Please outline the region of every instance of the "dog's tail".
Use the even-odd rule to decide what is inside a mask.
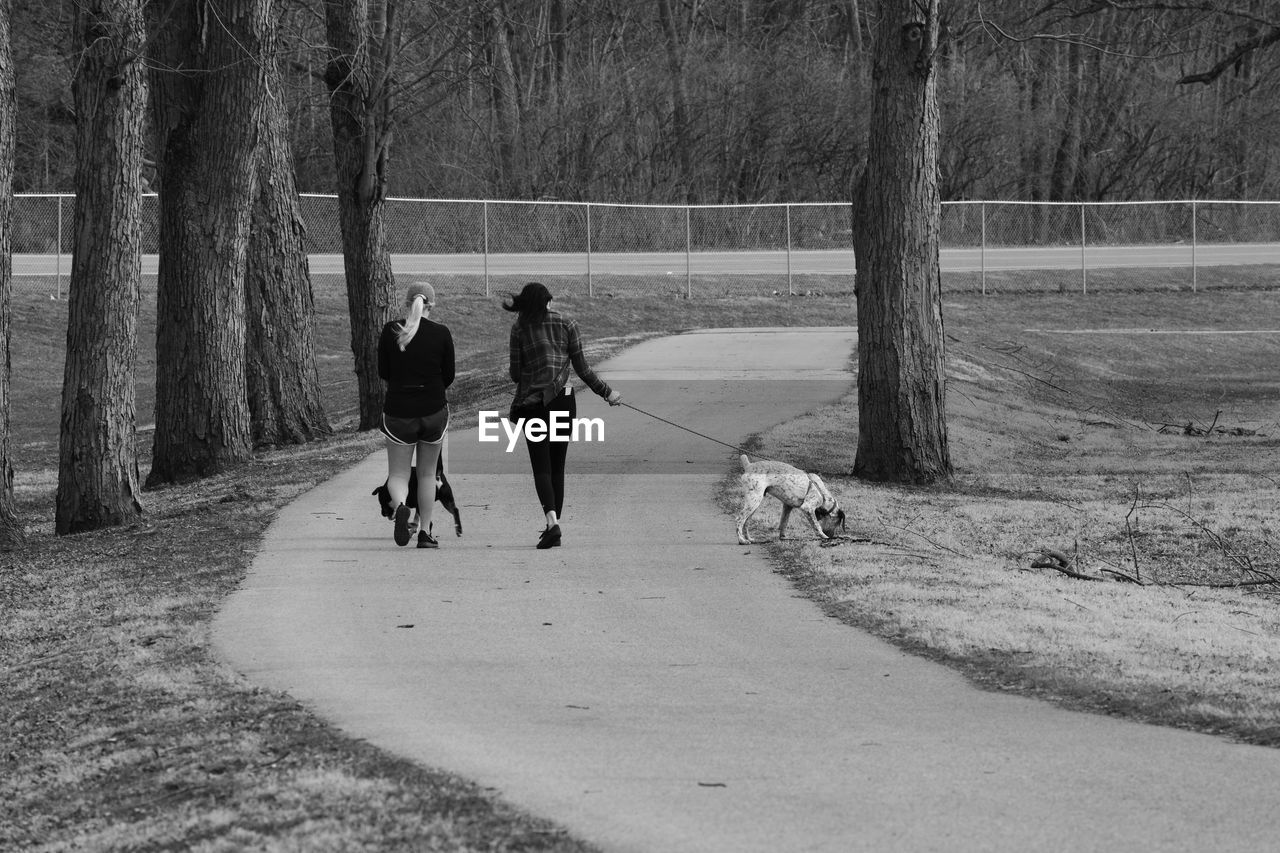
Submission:
[[[739,458],[740,458],[740,463],[743,470],[745,472],[749,466],[750,462],[746,454],[741,454]]]

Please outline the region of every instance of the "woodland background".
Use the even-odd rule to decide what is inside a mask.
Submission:
[[[681,2],[621,0],[450,0],[391,4],[400,18],[387,192],[402,197],[546,199],[648,203],[802,202],[846,200],[865,156],[874,4],[861,0],[691,0]],[[1181,3],[946,1],[938,67],[942,118],[940,172],[941,199],[1069,200],[1268,199],[1280,198],[1280,51],[1254,50],[1231,59],[1242,44],[1265,47],[1280,21],[1280,4],[1267,0]],[[14,0],[13,39],[19,98],[14,192],[72,192],[75,161],[70,2]],[[324,8],[320,0],[279,0],[281,64],[298,188],[304,192],[332,192],[336,182],[324,63]],[[154,168],[147,169],[145,189],[157,189]],[[1194,79],[1217,66],[1222,71],[1203,83]]]

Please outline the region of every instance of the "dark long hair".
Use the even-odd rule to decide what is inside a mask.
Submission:
[[[518,320],[523,325],[540,322],[546,315],[548,303],[552,300],[551,294],[544,284],[537,282],[530,282],[524,286],[519,294],[509,294],[507,300],[502,304],[505,310],[518,313]]]

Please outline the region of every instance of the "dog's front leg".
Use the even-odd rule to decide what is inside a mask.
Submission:
[[[817,534],[820,539],[828,539],[830,538],[822,528],[818,520],[814,509],[805,507],[805,513],[806,517]]]

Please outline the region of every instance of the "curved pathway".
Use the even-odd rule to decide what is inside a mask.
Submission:
[[[731,519],[714,504],[716,484],[737,460],[726,448],[588,395],[580,400],[580,417],[604,418],[604,441],[572,447],[563,548],[533,550],[541,522],[523,448],[479,442],[476,429],[451,434],[450,467],[467,529],[461,540],[445,532],[438,552],[396,548],[369,492],[386,474],[381,452],[305,495],[280,512],[245,583],[215,621],[215,644],[227,661],[263,686],[287,691],[352,734],[398,754],[468,776],[608,850],[627,851],[1110,851],[1119,850],[1254,851],[1274,849],[1280,834],[1280,752],[1059,709],[1033,700],[978,691],[956,674],[829,619],[774,573],[761,550],[737,546]],[[853,332],[845,328],[697,332],[645,343],[599,367],[633,405],[731,443],[829,401],[848,389]]]

